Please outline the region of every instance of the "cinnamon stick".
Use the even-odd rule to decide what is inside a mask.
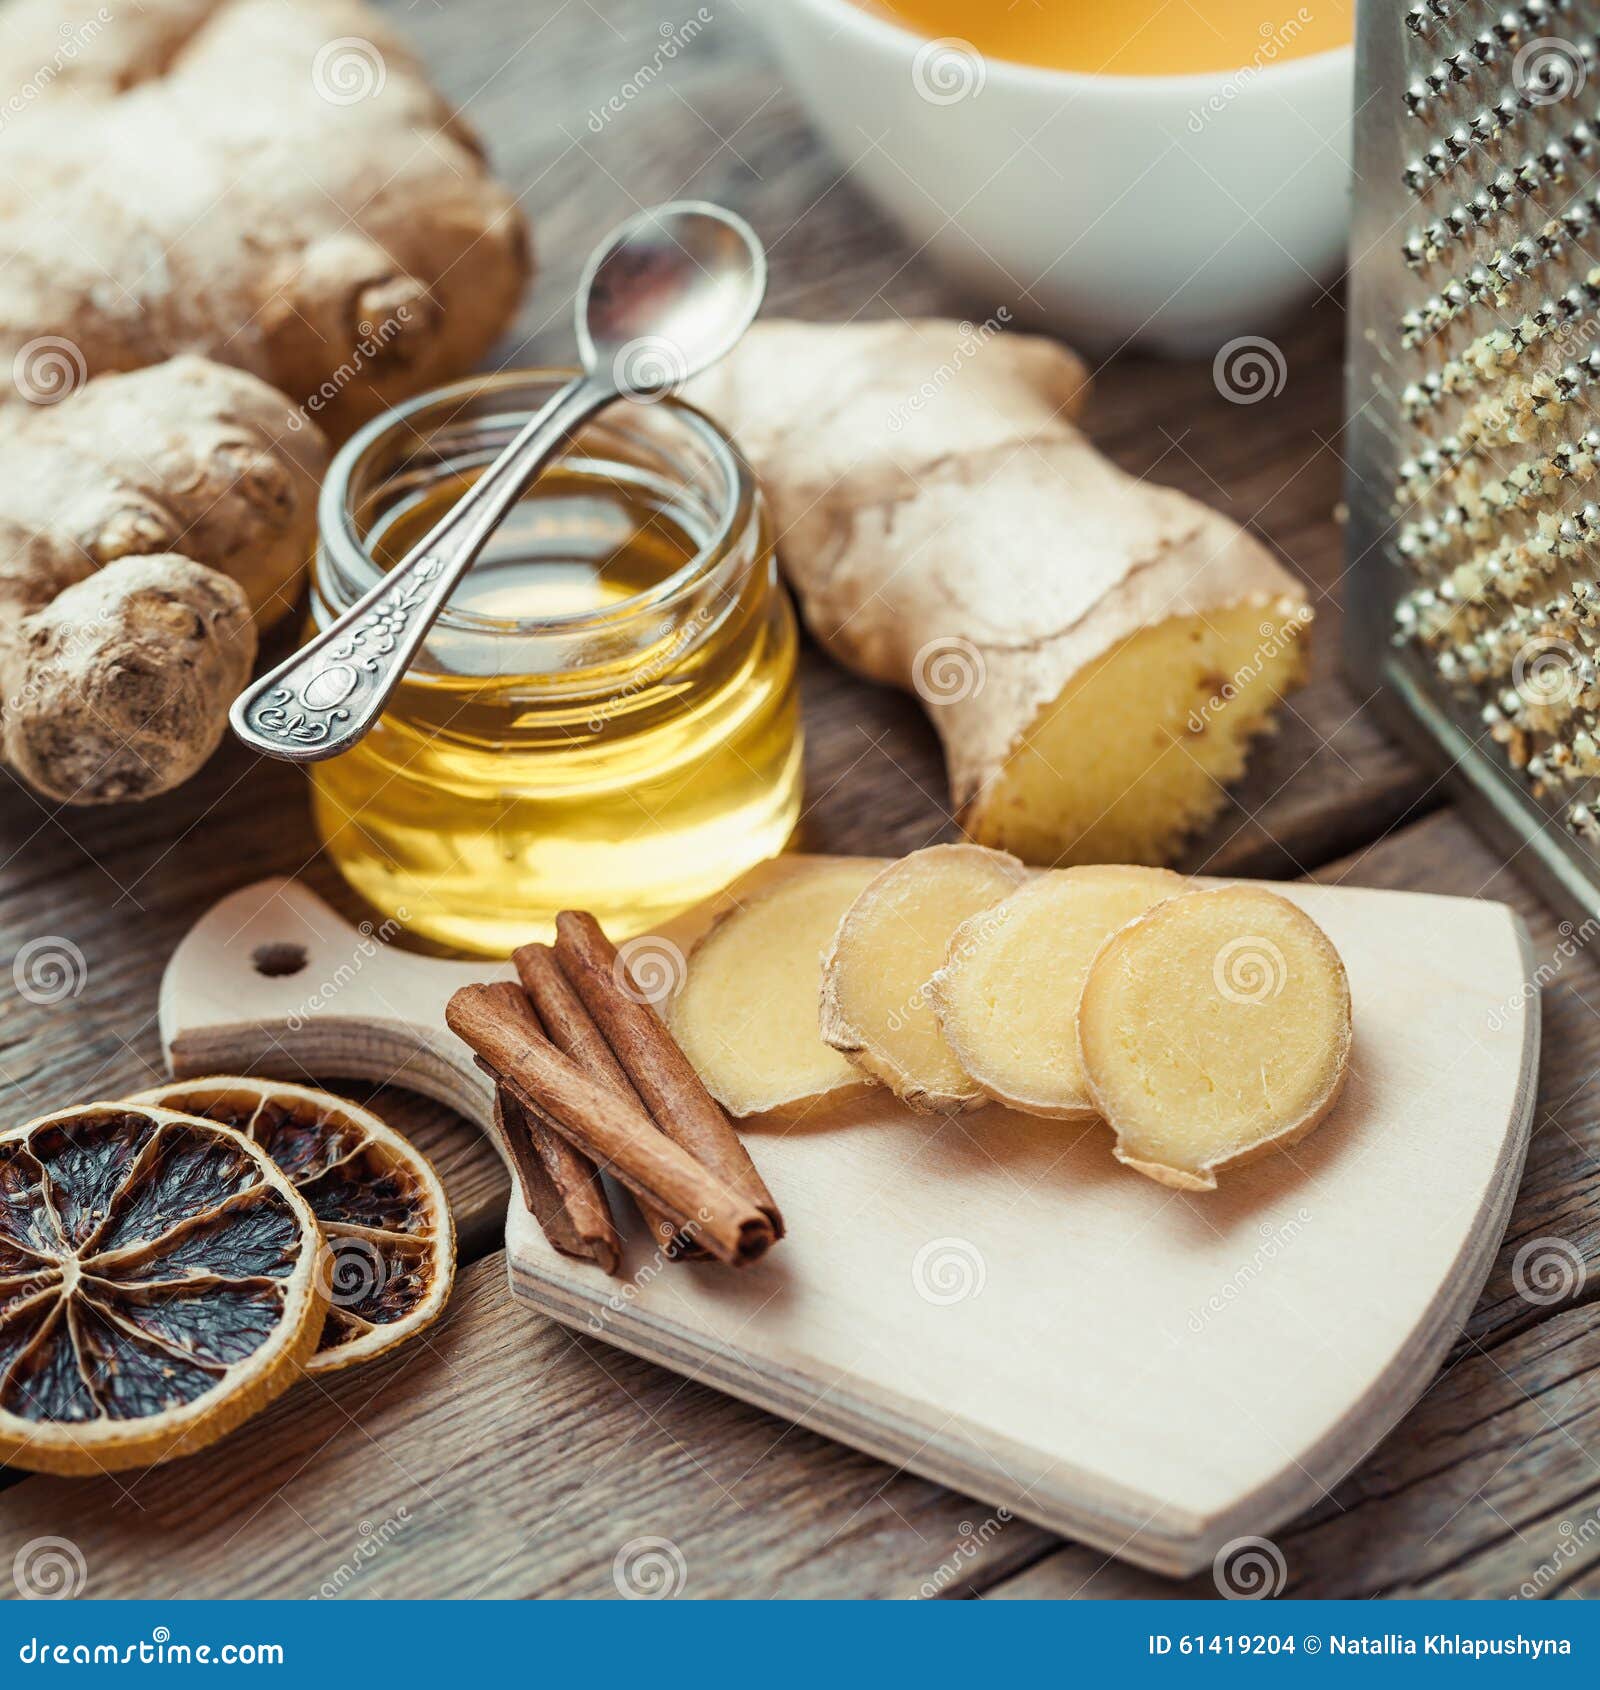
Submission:
[[[493,1129],[509,1156],[524,1206],[534,1215],[551,1244],[564,1254],[596,1263],[608,1274],[616,1275],[621,1262],[621,1243],[597,1169],[588,1158],[565,1141],[550,1125],[527,1110],[503,1085],[496,1085]]]
[[[446,1021],[526,1110],[548,1115],[566,1138],[635,1193],[668,1214],[677,1230],[688,1232],[721,1261],[742,1265],[762,1255],[775,1239],[772,1224],[762,1212],[660,1130],[641,1107],[608,1082],[588,1074],[547,1040],[521,988],[509,981],[460,987],[446,1005]]]
[[[512,960],[524,988],[552,1044],[590,1074],[607,1080],[642,1109],[646,1109],[596,1024],[562,972],[550,946],[529,943],[513,951]],[[642,1198],[638,1205],[653,1240],[670,1256],[707,1255],[679,1232],[670,1216]]]
[[[624,962],[593,916],[586,912],[564,911],[557,915],[554,955],[642,1100],[663,1132],[767,1218],[775,1238],[783,1237],[782,1215],[739,1137],[664,1023],[639,991]]]

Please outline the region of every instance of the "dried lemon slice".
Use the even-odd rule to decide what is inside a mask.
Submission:
[[[237,1076],[217,1076],[172,1082],[140,1093],[132,1101],[153,1103],[228,1125],[260,1145],[305,1198],[328,1240],[327,1314],[319,1345],[305,1371],[331,1372],[374,1358],[413,1337],[434,1321],[447,1301],[454,1274],[454,1231],[443,1187],[432,1165],[402,1136],[370,1111],[326,1092],[288,1082]]]
[[[200,1448],[222,1436],[291,1384],[315,1348],[323,1323],[322,1246],[310,1208],[264,1151],[225,1128],[157,1107],[99,1103],[58,1111],[0,1136],[0,1459],[34,1470],[70,1474],[143,1466]]]

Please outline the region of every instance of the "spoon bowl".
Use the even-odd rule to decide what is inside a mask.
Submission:
[[[685,201],[646,210],[619,226],[591,255],[578,286],[576,327],[582,363],[591,374],[609,374],[618,391],[633,398],[658,397],[721,359],[735,346],[760,308],[767,282],[766,258],[759,240],[744,219],[707,202]]]

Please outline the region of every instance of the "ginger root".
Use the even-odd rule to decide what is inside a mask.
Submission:
[[[823,861],[759,894],[723,915],[692,949],[683,988],[669,1000],[665,1019],[710,1092],[731,1114],[740,1117],[797,1107],[865,1085],[868,1077],[820,1038],[818,1013],[822,960],[847,909],[880,869],[875,860]]]
[[[1163,862],[1216,811],[1281,696],[1302,679],[1309,608],[1303,587],[1236,523],[1179,493],[1130,478],[1104,459],[1072,422],[1087,394],[1087,372],[1069,351],[1045,339],[933,321],[817,326],[778,321],[758,324],[730,358],[693,384],[690,395],[732,431],[760,476],[774,513],[781,561],[810,629],[834,657],[867,676],[917,692],[944,743],[953,802],[968,836],[1036,863]]]
[[[315,542],[316,490],[328,456],[321,435],[279,394],[253,376],[184,356],[141,372],[97,378],[55,406],[0,408],[0,460],[7,468],[0,504],[0,746],[5,760],[41,792],[70,803],[102,802],[150,796],[187,779],[214,749],[225,726],[227,707],[247,679],[257,644],[253,625],[281,617]]]
[[[974,845],[940,845],[916,852],[877,873],[846,911],[823,963],[821,1022],[823,1040],[917,1111],[932,1112],[979,1107],[987,1100],[940,1031],[930,992],[930,977],[947,955],[953,931],[966,919],[999,903],[1024,879],[1026,871],[1015,858]]]
[[[1215,1189],[1217,1173],[1297,1142],[1328,1116],[1345,1082],[1351,1042],[1351,999],[1344,963],[1319,926],[1287,899],[1258,888],[1234,885],[1183,895],[1159,904],[1109,938],[1088,971],[1077,1018],[1082,1063],[1096,1107],[1117,1134],[1116,1159],[1162,1184],[1189,1191]]]
[[[1078,1002],[1093,959],[1108,937],[1157,903],[1187,890],[1183,877],[1160,868],[1109,865],[1071,868],[1037,876],[995,907],[965,921],[954,931],[945,963],[932,977],[930,988],[940,1028],[962,1066],[987,1096],[1027,1113],[1070,1120],[1094,1120],[1098,1115],[1079,1056],[1076,1020]]]
[[[0,15],[0,84],[31,95],[5,122],[6,184],[0,184],[0,372],[11,371],[23,398],[60,396],[61,383],[155,364],[183,352],[198,353],[269,380],[339,437],[383,407],[473,366],[510,321],[530,268],[526,232],[513,198],[490,178],[477,143],[385,21],[358,0],[107,0],[93,29],[69,0],[11,0]],[[58,49],[69,34],[79,45],[66,57]]]
[[[387,405],[471,368],[510,321],[531,266],[525,227],[511,196],[491,180],[477,144],[384,21],[357,0],[110,0],[88,21],[64,0],[12,0],[0,10],[0,84],[27,92],[4,119],[7,172],[0,184],[0,740],[4,758],[43,793],[73,804],[148,797],[183,782],[215,748],[255,653],[255,629],[283,616],[315,542],[315,489],[327,462],[321,426],[338,438]]]

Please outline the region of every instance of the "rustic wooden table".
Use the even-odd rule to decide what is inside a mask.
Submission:
[[[994,1531],[983,1507],[551,1324],[509,1300],[500,1243],[507,1181],[485,1141],[432,1106],[390,1091],[376,1100],[438,1160],[459,1225],[460,1279],[445,1322],[391,1361],[296,1390],[217,1448],[169,1468],[87,1482],[16,1476],[0,1498],[5,1551],[39,1534],[69,1534],[85,1553],[90,1596],[611,1595],[617,1549],[635,1537],[668,1537],[685,1557],[687,1595],[914,1596],[926,1585],[998,1598],[1214,1593],[1209,1577],[1176,1588],[1015,1520]],[[1316,675],[1188,866],[1500,897],[1523,911],[1548,974],[1540,1100],[1519,1206],[1479,1307],[1430,1392],[1385,1443],[1306,1518],[1279,1532],[1291,1596],[1496,1596],[1600,1593],[1600,1334],[1588,1309],[1600,1287],[1539,1307],[1516,1294],[1510,1266],[1521,1243],[1551,1236],[1600,1254],[1600,1120],[1590,1074],[1600,1051],[1600,971],[1459,818],[1435,780],[1394,751],[1338,674],[1341,302],[1330,295],[1282,339],[1290,375],[1281,395],[1244,410],[1218,398],[1208,367],[1117,361],[1101,373],[1088,427],[1127,468],[1181,486],[1254,527],[1316,587],[1319,615]],[[737,4],[730,4],[612,119],[590,121],[656,55],[662,12],[655,0],[407,0],[390,6],[481,131],[533,217],[542,267],[507,360],[570,360],[569,298],[580,258],[597,232],[639,204],[694,193],[737,207],[757,226],[773,253],[772,310],[818,319],[962,311],[964,306],[839,175]],[[123,1094],[159,1074],[155,986],[174,941],[218,896],[269,873],[299,874],[348,908],[350,901],[314,850],[301,775],[225,749],[187,790],[135,810],[57,811],[12,783],[0,787],[0,963],[43,934],[70,938],[88,963],[82,994],[49,1008],[0,994],[0,1067],[16,1119],[93,1094]],[[911,703],[848,678],[807,652],[808,846],[839,852],[897,853],[951,835],[937,745]],[[1174,1404],[1174,1437],[1204,1438]]]

